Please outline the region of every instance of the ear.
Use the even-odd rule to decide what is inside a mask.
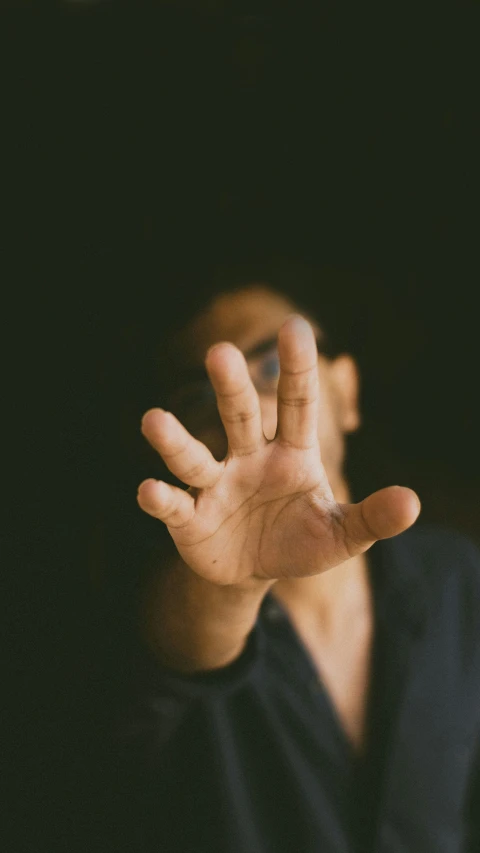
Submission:
[[[358,369],[355,361],[349,354],[341,354],[330,363],[330,374],[337,403],[337,410],[341,429],[345,434],[354,432],[359,428],[361,421],[359,406],[359,392],[360,382]]]

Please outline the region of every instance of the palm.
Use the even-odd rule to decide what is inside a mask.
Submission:
[[[369,547],[376,539],[393,535],[411,524],[418,513],[418,502],[411,490],[392,487],[373,494],[359,505],[340,505],[336,503],[323,466],[318,441],[318,381],[316,349],[312,331],[306,322],[287,321],[279,335],[281,370],[278,395],[278,428],[275,440],[268,442],[263,433],[258,397],[248,375],[248,369],[240,352],[227,345],[216,347],[208,357],[207,364],[217,395],[218,407],[229,439],[229,451],[224,462],[217,462],[204,445],[194,439],[173,416],[160,410],[153,410],[144,417],[143,429],[151,444],[159,451],[172,472],[191,487],[186,491],[150,480],[141,485],[138,500],[143,509],[165,522],[183,560],[198,574],[218,584],[236,583],[252,576],[265,579],[316,574],[332,567]]]
[[[335,506],[318,451],[304,451],[286,448],[273,442],[246,458],[231,457],[226,462],[223,474],[215,486],[198,494],[196,498],[196,512],[191,524],[170,531],[182,558],[195,570],[214,579],[237,581],[253,575],[265,578],[286,577],[300,557],[303,574],[309,574],[320,571],[333,563],[331,532],[336,528],[325,505]],[[319,551],[319,542],[324,543]]]

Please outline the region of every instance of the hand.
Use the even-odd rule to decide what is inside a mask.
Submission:
[[[278,334],[280,373],[278,389],[278,424],[275,438],[269,442],[263,434],[259,398],[251,380],[244,356],[232,343],[218,343],[207,352],[206,367],[216,393],[218,409],[227,434],[228,450],[225,460],[217,462],[204,444],[194,438],[171,413],[156,408],[145,413],[142,423],[142,432],[173,474],[190,487],[186,491],[161,481],[147,480],[139,486],[138,501],[141,509],[165,523],[184,562],[201,577],[220,585],[240,583],[251,578],[269,580],[318,574],[367,550],[376,540],[397,535],[415,522],[421,505],[412,490],[394,485],[376,492],[357,504],[339,504],[335,500],[322,463],[318,437],[319,406],[317,349],[311,324],[297,315],[286,319]]]

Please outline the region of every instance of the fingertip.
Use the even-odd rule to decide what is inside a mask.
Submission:
[[[289,331],[298,332],[313,331],[311,325],[307,319],[298,313],[292,313],[285,319],[280,329],[281,332],[286,331],[291,332]]]
[[[163,482],[152,478],[148,478],[140,483],[137,492],[137,502],[141,509],[151,515],[158,517],[159,509],[164,502],[166,497]]]
[[[382,530],[382,538],[387,538],[405,531],[415,523],[421,510],[421,503],[415,491],[407,487],[396,485],[377,492],[373,502],[374,513],[376,517],[376,522]]]
[[[405,487],[405,491],[409,493],[410,508],[412,516],[412,524],[415,522],[420,514],[422,507],[421,502],[419,497],[415,491],[409,488]]]
[[[143,510],[151,506],[154,501],[157,481],[152,478],[148,478],[139,484],[136,497],[138,503]]]
[[[225,345],[226,344],[231,343],[227,341],[218,341],[213,344],[210,345],[207,350],[204,358],[208,358],[211,353],[216,349]]]
[[[303,359],[307,353],[317,362],[317,350],[315,340],[315,333],[312,326],[308,320],[299,314],[290,314],[279,329],[278,338],[280,357],[296,360],[299,357]]]
[[[219,366],[224,368],[225,361],[224,363],[225,356],[229,351],[233,351],[238,357],[238,354],[242,355],[241,351],[233,342],[227,341],[219,341],[209,347],[205,356],[205,362],[207,369],[214,368],[214,370]]]
[[[395,490],[392,494],[396,503],[395,491],[396,492],[403,506],[406,517],[412,517],[410,522],[412,525],[419,515],[422,508],[420,498],[414,490],[408,487],[397,485],[389,488]]]
[[[141,422],[141,427],[142,431],[154,418],[163,413],[168,414],[165,410],[159,407],[155,407],[148,410],[143,414]]]
[[[155,484],[157,481],[153,478],[147,478],[140,483],[138,487],[137,492],[139,492],[145,487],[149,485],[147,484]]]

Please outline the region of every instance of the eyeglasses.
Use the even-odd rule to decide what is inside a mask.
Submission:
[[[166,400],[166,407],[186,426],[197,427],[210,425],[219,419],[214,389],[204,369],[192,371],[199,378],[187,381],[174,391]],[[276,396],[277,392],[280,373],[280,364],[278,351],[275,339],[260,343],[252,352],[246,353],[246,359],[253,385],[260,396]],[[319,354],[328,357],[324,340],[317,340],[317,350]]]

